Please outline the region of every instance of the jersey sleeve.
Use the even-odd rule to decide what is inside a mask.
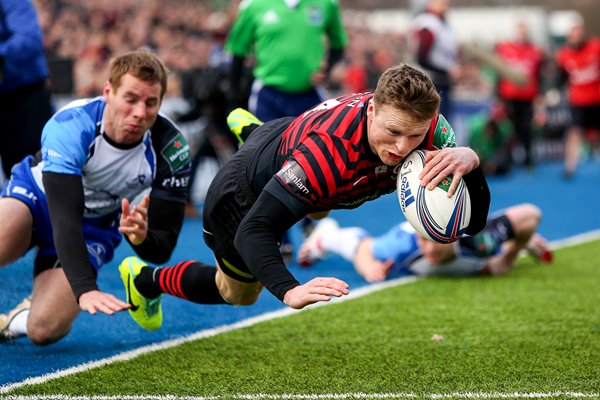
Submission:
[[[311,206],[316,206],[320,199],[331,197],[343,183],[348,166],[348,154],[345,142],[341,139],[328,134],[315,131],[310,131],[301,141],[276,176],[283,185],[295,196]]]
[[[42,132],[41,146],[42,152],[42,158],[44,162],[43,168],[43,172],[52,172],[62,174],[70,174],[81,175],[82,167],[86,160],[88,152],[88,148],[94,139],[96,130],[96,124],[89,113],[80,107],[64,109],[51,118],[46,124]]]
[[[152,138],[154,149],[157,155],[157,161],[156,176],[153,182],[152,187],[151,196],[184,204],[187,194],[191,171],[191,154],[189,145],[174,123],[160,115],[152,129]]]
[[[416,238],[416,234],[413,228],[407,222],[403,222],[394,226],[387,232],[380,236],[375,237],[373,243],[373,256],[380,261],[394,260],[396,264],[401,264],[412,254],[418,249]]]
[[[250,0],[246,0],[241,3],[239,7],[238,14],[228,36],[225,46],[226,50],[237,56],[245,57],[251,52],[252,47],[254,32],[256,28],[253,16],[253,8],[251,7],[252,1]]]
[[[338,0],[330,0],[330,9],[329,16],[330,14],[329,22],[327,28],[327,33],[329,40],[330,47],[334,49],[343,49],[346,45],[348,41],[348,37],[343,25]]]
[[[456,140],[454,131],[452,127],[445,117],[441,114],[438,114],[438,117],[432,121],[433,135],[433,148],[437,149],[441,149],[449,147],[451,148],[456,147]]]

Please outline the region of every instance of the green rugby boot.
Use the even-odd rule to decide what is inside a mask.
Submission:
[[[140,294],[135,285],[134,281],[143,267],[147,266],[142,260],[135,256],[131,256],[124,259],[118,267],[126,292],[126,300],[130,305],[129,312],[132,318],[143,328],[149,330],[155,330],[160,328],[162,324],[162,309],[161,304],[162,294],[158,297],[154,299],[147,298]]]
[[[241,108],[237,108],[231,111],[227,117],[227,123],[230,130],[234,133],[240,144],[243,144],[247,135],[244,137],[243,132],[244,128],[254,125],[260,126],[264,123],[258,119],[258,118],[248,111]]]

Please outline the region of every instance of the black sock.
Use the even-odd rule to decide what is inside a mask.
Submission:
[[[216,285],[215,277],[217,269],[211,266],[194,261],[186,261],[177,264],[171,267],[153,268],[143,268],[135,281],[136,286],[142,295],[149,298],[154,298],[163,293],[169,294],[178,297],[197,303],[204,304],[227,304],[220,294]]]

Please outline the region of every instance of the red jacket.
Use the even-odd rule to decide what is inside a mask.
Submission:
[[[501,98],[507,100],[533,100],[539,91],[539,79],[541,67],[543,59],[543,52],[536,46],[527,42],[503,42],[496,45],[496,53],[512,67],[525,74],[528,78],[526,83],[522,85],[518,84],[506,79],[500,79],[498,85],[498,93]]]
[[[600,39],[596,38],[590,38],[581,46],[577,48],[570,46],[564,46],[558,51],[556,59],[559,66],[567,73],[569,85],[569,100],[572,105],[579,106],[600,105]]]

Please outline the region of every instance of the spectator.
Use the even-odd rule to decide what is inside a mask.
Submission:
[[[485,175],[492,175],[496,174],[501,175],[508,173],[512,166],[512,159],[511,152],[514,129],[512,123],[508,118],[505,111],[504,104],[500,102],[495,102],[489,112],[481,112],[470,117],[468,122],[469,140],[469,145],[477,153],[480,158],[480,166]]]
[[[498,97],[503,101],[507,113],[514,126],[515,136],[523,147],[525,156],[523,164],[527,167],[532,167],[534,163],[532,152],[532,138],[534,107],[534,102],[537,98],[540,90],[541,69],[544,56],[540,48],[530,41],[526,21],[518,21],[516,28],[516,36],[514,40],[497,43],[495,50],[499,57],[506,61],[512,67],[518,70],[527,78],[526,82],[514,82],[502,77],[498,82]]]
[[[450,6],[450,0],[428,0],[425,10],[415,16],[412,22],[411,29],[411,41],[414,55],[419,66],[425,70],[432,80],[441,96],[440,113],[452,120],[452,91],[453,79],[457,72],[457,66],[458,44],[453,30],[446,20],[446,15]]]
[[[576,172],[582,140],[587,131],[592,131],[597,133],[600,129],[600,39],[586,35],[583,19],[578,16],[573,18],[572,25],[567,33],[566,44],[558,50],[556,57],[557,64],[561,70],[562,81],[568,81],[568,95],[572,121],[566,133],[564,168],[563,176],[568,179]]]
[[[47,86],[48,68],[44,53],[43,37],[35,7],[30,0],[0,0],[0,127],[0,154],[4,175],[8,178],[12,166],[26,156],[35,153],[39,148],[42,129],[52,114],[51,94]]]

